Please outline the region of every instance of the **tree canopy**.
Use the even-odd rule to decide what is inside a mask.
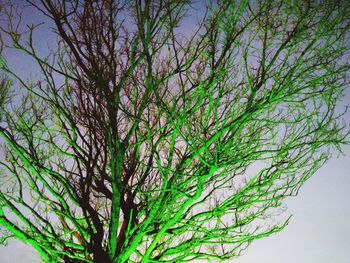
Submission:
[[[254,240],[282,230],[288,223],[289,218],[280,222],[269,220],[279,211],[284,198],[297,194],[300,187],[344,144],[349,142],[349,130],[343,118],[344,110],[339,107],[349,83],[349,53],[350,5],[345,1],[319,0],[287,1],[283,0],[241,1],[138,0],[132,1],[84,0],[27,0],[26,4],[1,0],[0,154],[0,240],[4,245],[9,238],[16,238],[35,248],[45,262],[85,262],[108,263],[139,262],[186,262],[226,260],[236,257]],[[37,66],[35,76],[20,74],[9,60],[8,52],[18,52]],[[48,49],[38,48],[36,38],[41,29],[49,30],[56,38],[48,38]],[[29,11],[44,23],[29,24],[23,12]]]

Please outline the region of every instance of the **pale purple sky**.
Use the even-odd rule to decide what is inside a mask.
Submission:
[[[343,149],[346,156],[332,157],[301,189],[298,196],[287,199],[285,203],[288,207],[286,215],[293,214],[290,224],[281,232],[272,236],[253,242],[242,257],[229,261],[237,263],[296,263],[350,263],[350,146]],[[0,247],[0,263],[26,263],[41,262],[36,252],[29,247],[21,244],[16,241],[11,241],[7,247]],[[31,64],[22,57],[8,53],[7,58],[8,62],[22,74],[31,72]],[[48,40],[46,35],[37,35],[41,48],[45,49]],[[25,16],[26,21],[37,21],[38,17],[29,11]],[[350,101],[350,93],[344,101]],[[350,124],[350,116],[348,112],[347,120]]]
[[[302,187],[298,196],[290,198],[285,202],[288,206],[287,214],[291,213],[293,216],[288,226],[281,232],[272,236],[259,240],[253,242],[242,257],[227,262],[236,263],[330,263],[350,263],[350,226],[349,222],[350,216],[350,146],[345,149],[346,156],[338,158],[333,158],[322,168]],[[13,240],[7,247],[0,247],[0,263],[42,263],[34,250]]]

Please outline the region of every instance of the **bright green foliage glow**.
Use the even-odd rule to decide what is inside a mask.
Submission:
[[[17,238],[36,249],[44,262],[66,262],[125,263],[220,261],[235,258],[253,241],[280,231],[288,224],[289,218],[277,224],[270,222],[285,197],[296,194],[305,181],[319,169],[335,150],[341,151],[341,146],[348,141],[349,132],[343,120],[339,102],[348,86],[349,62],[345,59],[349,52],[347,44],[350,28],[350,5],[329,0],[317,1],[206,1],[206,11],[194,14],[189,1],[129,1],[124,5],[116,1],[60,1],[42,0],[28,7],[31,12],[43,12],[49,16],[58,39],[48,57],[42,57],[35,43],[36,33],[45,30],[45,25],[26,27],[24,18],[18,26],[14,6],[0,7],[2,13],[9,21],[9,28],[1,29],[1,41],[34,61],[40,72],[38,79],[23,78],[6,62],[7,48],[1,49],[0,108],[0,241],[5,242],[7,238]],[[198,1],[198,8],[204,8],[204,1]],[[199,21],[192,23],[196,15]]]

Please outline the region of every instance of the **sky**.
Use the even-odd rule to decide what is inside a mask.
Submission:
[[[346,156],[342,156],[338,158],[334,157],[327,163],[308,181],[304,185],[301,189],[298,196],[289,198],[285,203],[288,207],[285,213],[293,215],[288,226],[281,232],[266,238],[254,241],[247,249],[242,257],[227,262],[236,263],[327,263],[350,263],[350,226],[349,222],[350,214],[350,147],[346,147],[345,152]],[[41,261],[34,250],[15,241],[11,241],[7,247],[0,247],[0,263],[40,263]]]
[[[344,156],[333,156],[301,189],[298,196],[287,199],[285,203],[288,209],[285,214],[293,214],[289,224],[283,231],[263,239],[254,241],[240,258],[234,259],[227,262],[240,263],[293,263],[350,263],[350,223],[350,146],[344,148]],[[28,263],[41,262],[39,257],[33,249],[16,241],[10,241],[7,247],[0,247],[0,263]],[[23,58],[10,55],[11,62],[20,72],[25,73],[30,66]],[[46,35],[38,35],[39,41],[44,49]],[[28,13],[25,18],[29,21],[37,19]],[[350,101],[350,94],[346,95],[345,101]],[[347,120],[350,124],[350,114],[347,114]]]
[[[333,158],[327,163],[308,181],[303,186],[300,191],[298,196],[288,199],[286,203],[288,207],[287,213],[294,214],[289,224],[282,232],[264,239],[258,240],[249,247],[244,256],[239,259],[231,261],[238,263],[276,263],[280,262],[287,263],[350,263],[350,226],[349,222],[350,214],[350,147],[347,147],[345,151],[346,156],[337,158]]]

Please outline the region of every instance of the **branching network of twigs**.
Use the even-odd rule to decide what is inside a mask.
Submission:
[[[348,41],[350,20],[350,6],[346,1],[312,0],[214,1],[162,0],[109,1],[105,0],[27,0],[25,5],[1,0],[0,157],[0,240],[3,244],[10,238],[16,238],[35,248],[45,262],[94,262],[98,263],[149,262],[187,262],[224,260],[236,257],[254,240],[282,230],[290,219],[277,223],[270,220],[285,197],[296,194],[303,183],[321,167],[335,149],[348,141],[348,129],[343,119],[344,110],[337,107],[349,85]],[[11,62],[10,51],[26,56],[35,76],[23,75]],[[49,48],[38,48],[37,32],[46,32]],[[27,12],[33,13],[42,22],[28,23]]]

